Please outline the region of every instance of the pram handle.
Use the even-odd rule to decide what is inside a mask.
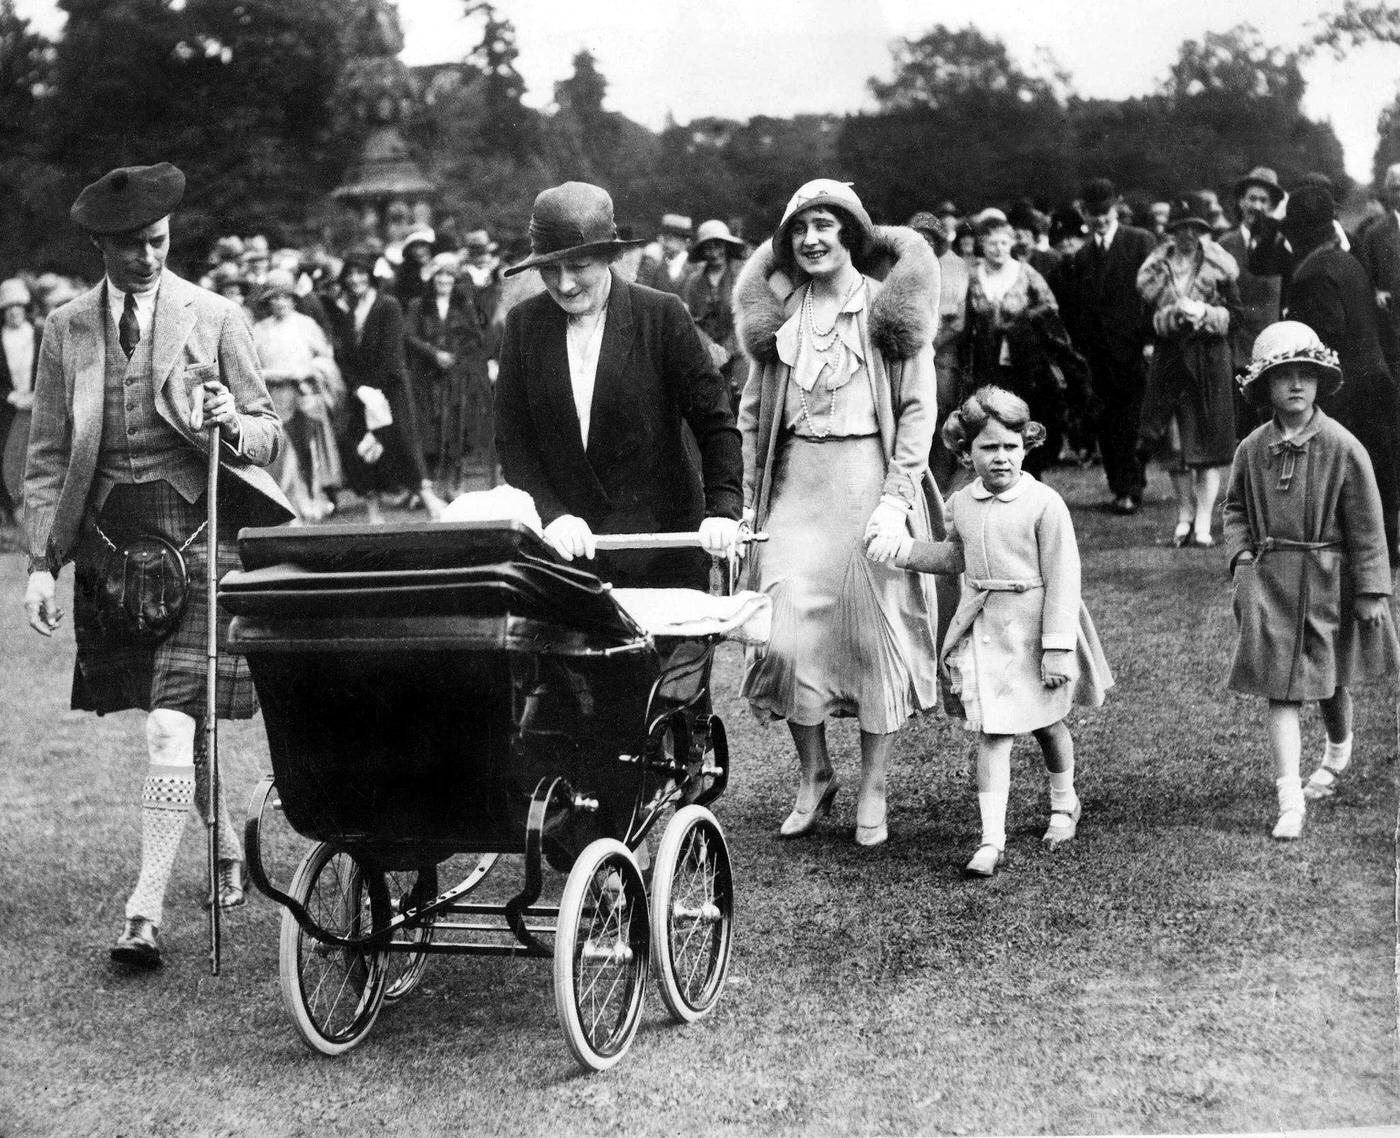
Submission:
[[[674,548],[699,548],[701,543],[697,532],[672,532],[668,533],[594,535],[595,548],[600,551],[637,550],[648,550]],[[768,541],[767,533],[745,532],[741,530],[736,541],[741,544]]]

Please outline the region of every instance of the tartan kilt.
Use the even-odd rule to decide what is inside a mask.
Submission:
[[[130,709],[174,708],[198,719],[205,715],[207,663],[206,535],[201,533],[183,553],[190,583],[187,606],[173,633],[153,646],[130,637],[104,632],[97,619],[95,576],[107,548],[97,531],[97,526],[118,547],[142,533],[160,536],[180,548],[207,518],[204,496],[191,505],[164,481],[113,486],[100,512],[88,511],[75,555],[74,629],[77,651],[71,699],[71,708],[105,714]],[[230,616],[220,612],[218,622],[219,654],[216,683],[216,716],[232,720],[251,718],[259,708],[247,661],[226,651]],[[237,520],[221,509],[217,555],[218,577],[240,566],[236,548]]]

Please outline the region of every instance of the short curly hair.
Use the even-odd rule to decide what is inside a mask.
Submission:
[[[942,440],[949,450],[964,456],[970,455],[973,442],[992,420],[1021,435],[1027,451],[1045,442],[1047,430],[1039,423],[1031,420],[1029,407],[1025,401],[1006,389],[990,385],[979,388],[949,415],[942,428]]]

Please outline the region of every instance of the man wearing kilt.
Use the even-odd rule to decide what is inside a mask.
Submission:
[[[278,524],[294,517],[290,505],[265,470],[282,447],[283,430],[263,382],[248,326],[236,305],[165,270],[171,215],[183,196],[185,177],[176,167],[164,164],[116,169],[82,190],[70,213],[101,254],[105,272],[101,284],[50,314],[39,361],[25,481],[25,527],[30,559],[25,606],[30,626],[47,637],[60,625],[54,579],[68,560],[75,564],[74,632],[77,649],[71,707],[103,714],[129,709],[145,710],[148,770],[142,793],[142,866],[111,956],[120,963],[149,968],[160,965],[164,894],[182,833],[195,797],[195,744],[206,708],[206,548],[208,427],[219,427],[220,496],[217,572],[238,567],[234,538],[241,525]],[[258,705],[245,662],[225,654],[219,658],[215,715],[250,718]],[[236,856],[220,859],[218,902],[227,907],[243,900],[238,837],[221,809],[222,848]],[[228,620],[222,617],[219,636],[226,641]]]

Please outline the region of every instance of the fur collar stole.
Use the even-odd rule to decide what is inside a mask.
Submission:
[[[1221,286],[1239,279],[1239,269],[1235,258],[1215,240],[1206,240],[1201,243],[1202,263],[1187,294],[1213,304]],[[1175,297],[1168,257],[1171,247],[1170,243],[1164,243],[1155,248],[1142,265],[1138,277],[1139,292],[1151,303],[1168,294]]]
[[[872,346],[885,358],[907,359],[932,342],[937,329],[940,276],[938,261],[923,237],[907,227],[875,226],[870,257],[857,267],[883,284],[874,291],[868,316]],[[777,363],[776,334],[790,316],[786,303],[807,277],[793,281],[777,268],[770,240],[764,240],[746,262],[734,288],[734,306],[738,339],[746,354],[760,363]]]

